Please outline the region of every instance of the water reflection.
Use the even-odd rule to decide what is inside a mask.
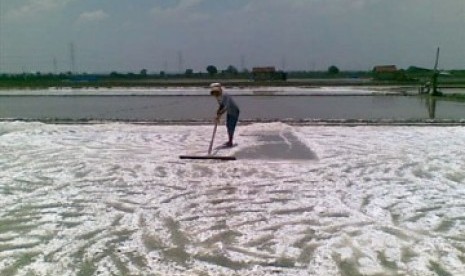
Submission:
[[[435,119],[436,115],[436,107],[437,101],[436,99],[432,97],[428,97],[426,101],[426,105],[428,110],[428,114],[430,119]]]

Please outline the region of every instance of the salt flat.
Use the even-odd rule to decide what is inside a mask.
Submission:
[[[423,275],[465,275],[465,127],[364,127],[290,126],[280,123],[239,125],[235,148],[214,152],[221,155],[236,154],[239,160],[232,162],[178,160],[180,154],[206,154],[212,126],[169,126],[114,123],[90,125],[58,125],[34,123],[2,122],[0,129],[0,275]],[[222,126],[217,134],[218,145],[225,140],[225,130]]]
[[[1,91],[0,96],[112,96],[172,96],[202,96],[209,95],[208,87],[196,86],[189,87],[181,86],[179,87],[115,87],[107,88],[103,87],[97,88],[90,87],[84,88],[61,88],[33,89],[10,89]],[[282,95],[286,96],[297,95],[328,95],[332,96],[341,95],[398,95],[408,93],[416,93],[416,90],[409,87],[404,87],[388,86],[384,87],[374,86],[347,86],[299,87],[291,86],[287,87],[279,86],[256,86],[246,87],[228,87],[228,93],[234,95],[272,95],[277,96]]]

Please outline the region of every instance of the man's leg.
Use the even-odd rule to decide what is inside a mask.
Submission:
[[[233,141],[235,129],[238,119],[238,117],[227,114],[227,118],[226,122],[228,134],[228,139],[229,139],[226,145],[229,146],[233,146]]]

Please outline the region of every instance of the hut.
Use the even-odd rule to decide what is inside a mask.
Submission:
[[[378,80],[403,80],[405,79],[405,75],[403,71],[404,70],[398,70],[396,66],[394,65],[378,65],[373,68],[373,77]]]
[[[287,78],[287,74],[281,71],[276,71],[275,67],[271,66],[266,66],[268,67],[254,67],[252,70],[252,74],[254,81],[263,81],[282,80],[286,80]]]

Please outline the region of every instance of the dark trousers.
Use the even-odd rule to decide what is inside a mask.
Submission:
[[[226,120],[226,124],[229,138],[231,141],[234,135],[235,129],[235,128],[237,124],[238,118],[238,116],[234,116],[234,115],[227,114]]]

